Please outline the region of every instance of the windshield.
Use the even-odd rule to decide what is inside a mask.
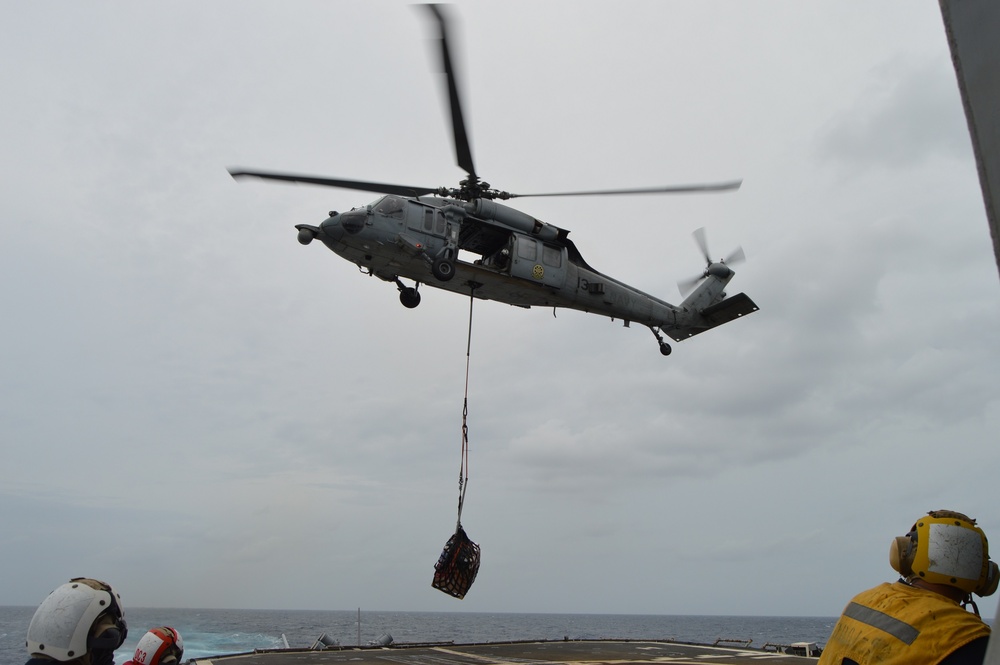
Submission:
[[[387,195],[374,205],[374,210],[378,213],[386,216],[397,217],[402,217],[404,206],[403,200],[395,196]]]

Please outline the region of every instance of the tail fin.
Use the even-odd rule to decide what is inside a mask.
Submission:
[[[678,342],[756,311],[760,308],[743,292],[726,299],[724,289],[735,273],[726,267],[728,273],[724,277],[712,272],[710,267],[706,279],[680,305],[683,314],[678,317],[677,325],[663,328],[663,332]]]
[[[722,301],[725,296],[724,290],[726,286],[733,277],[735,273],[725,265],[712,263],[703,275],[704,281],[688,295],[680,305],[683,309],[693,312],[699,312]],[[713,271],[714,266],[721,266],[722,270]]]

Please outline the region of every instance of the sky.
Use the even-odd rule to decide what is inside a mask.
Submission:
[[[670,302],[681,301],[676,284],[704,268],[691,232],[705,226],[713,256],[746,250],[729,293],[747,292],[761,311],[681,343],[663,358],[650,331],[588,314],[475,302],[469,374],[469,482],[461,524],[483,550],[479,577],[463,601],[430,588],[434,564],[456,523],[469,301],[428,287],[418,309],[404,309],[393,286],[369,277],[319,244],[300,246],[294,227],[376,199],[371,193],[230,178],[231,166],[430,186],[454,186],[460,181],[427,16],[402,1],[4,3],[0,8],[0,145],[0,312],[0,605],[36,605],[54,588],[75,575],[106,579],[135,607],[836,616],[855,592],[891,579],[888,544],[928,510],[948,507],[976,517],[988,535],[1000,534],[996,493],[1000,292],[971,146],[937,2],[904,0],[576,3],[460,2],[452,7],[463,101],[477,172],[494,186],[516,192],[642,187],[744,179],[735,194],[521,199],[513,206],[564,229],[596,269]]]

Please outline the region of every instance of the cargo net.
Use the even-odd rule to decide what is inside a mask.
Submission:
[[[477,575],[480,564],[480,547],[469,539],[463,528],[459,525],[455,534],[450,537],[434,567],[435,571],[431,586],[459,599],[463,598],[471,587]]]

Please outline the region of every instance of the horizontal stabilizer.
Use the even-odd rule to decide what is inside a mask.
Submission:
[[[707,330],[719,326],[757,311],[758,307],[750,298],[743,293],[739,293],[701,311],[698,323],[673,329],[664,328],[663,331],[676,341],[682,341]]]
[[[743,293],[739,293],[718,303],[703,310],[702,315],[709,323],[711,328],[727,323],[743,316],[757,311],[758,307],[750,298]]]

